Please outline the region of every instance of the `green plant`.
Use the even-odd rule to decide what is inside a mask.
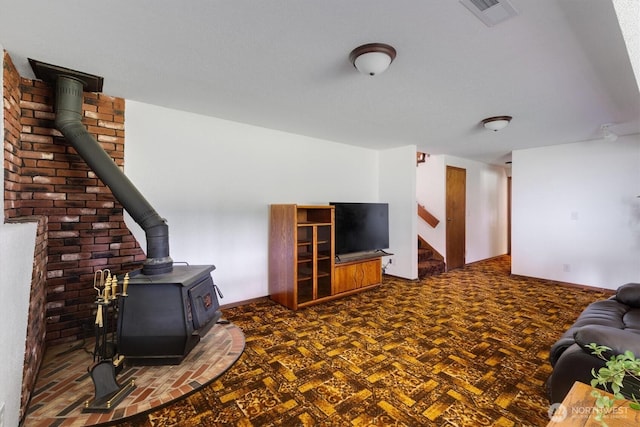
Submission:
[[[590,394],[596,398],[596,415],[595,419],[600,422],[603,427],[608,426],[604,420],[604,416],[612,411],[614,405],[616,400],[621,400],[630,399],[629,407],[635,410],[640,410],[640,403],[635,395],[629,389],[629,382],[623,384],[627,376],[635,380],[636,384],[636,391],[640,391],[637,387],[640,383],[640,359],[636,358],[633,352],[627,351],[621,354],[611,356],[608,361],[603,353],[612,350],[608,347],[592,343],[586,346],[597,357],[605,361],[607,364],[596,372],[595,368],[591,371],[594,378],[591,381],[591,385],[595,390]],[[605,395],[595,388],[600,386],[605,390],[609,391],[613,394],[614,398]],[[621,392],[625,392],[626,396]]]

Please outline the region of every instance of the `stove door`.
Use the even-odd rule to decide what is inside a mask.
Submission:
[[[221,316],[217,295],[213,281],[209,274],[205,279],[188,290],[189,300],[191,304],[193,325],[195,330],[199,330],[218,321]]]

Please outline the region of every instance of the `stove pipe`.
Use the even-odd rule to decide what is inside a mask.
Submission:
[[[173,262],[169,255],[168,226],[165,219],[161,218],[155,210],[103,149],[94,137],[89,133],[81,122],[82,116],[83,90],[84,85],[82,81],[72,77],[58,74],[56,81],[55,113],[56,111],[55,125],[78,153],[102,181],[106,185],[110,188],[114,196],[137,223],[145,231],[147,244],[147,258],[142,269],[143,274],[152,275],[167,273],[173,271]]]

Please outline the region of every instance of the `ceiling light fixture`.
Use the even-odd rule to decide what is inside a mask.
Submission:
[[[371,43],[357,47],[350,53],[349,58],[351,62],[358,71],[371,76],[384,72],[389,66],[396,56],[396,50],[392,46],[381,43]]]
[[[493,116],[495,117],[484,118],[481,122],[484,127],[490,130],[494,131],[498,131],[503,129],[509,124],[512,119],[512,116]]]

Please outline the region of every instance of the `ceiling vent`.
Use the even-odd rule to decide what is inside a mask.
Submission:
[[[506,0],[461,0],[459,1],[486,25],[490,27],[516,16],[518,14],[514,7]]]

